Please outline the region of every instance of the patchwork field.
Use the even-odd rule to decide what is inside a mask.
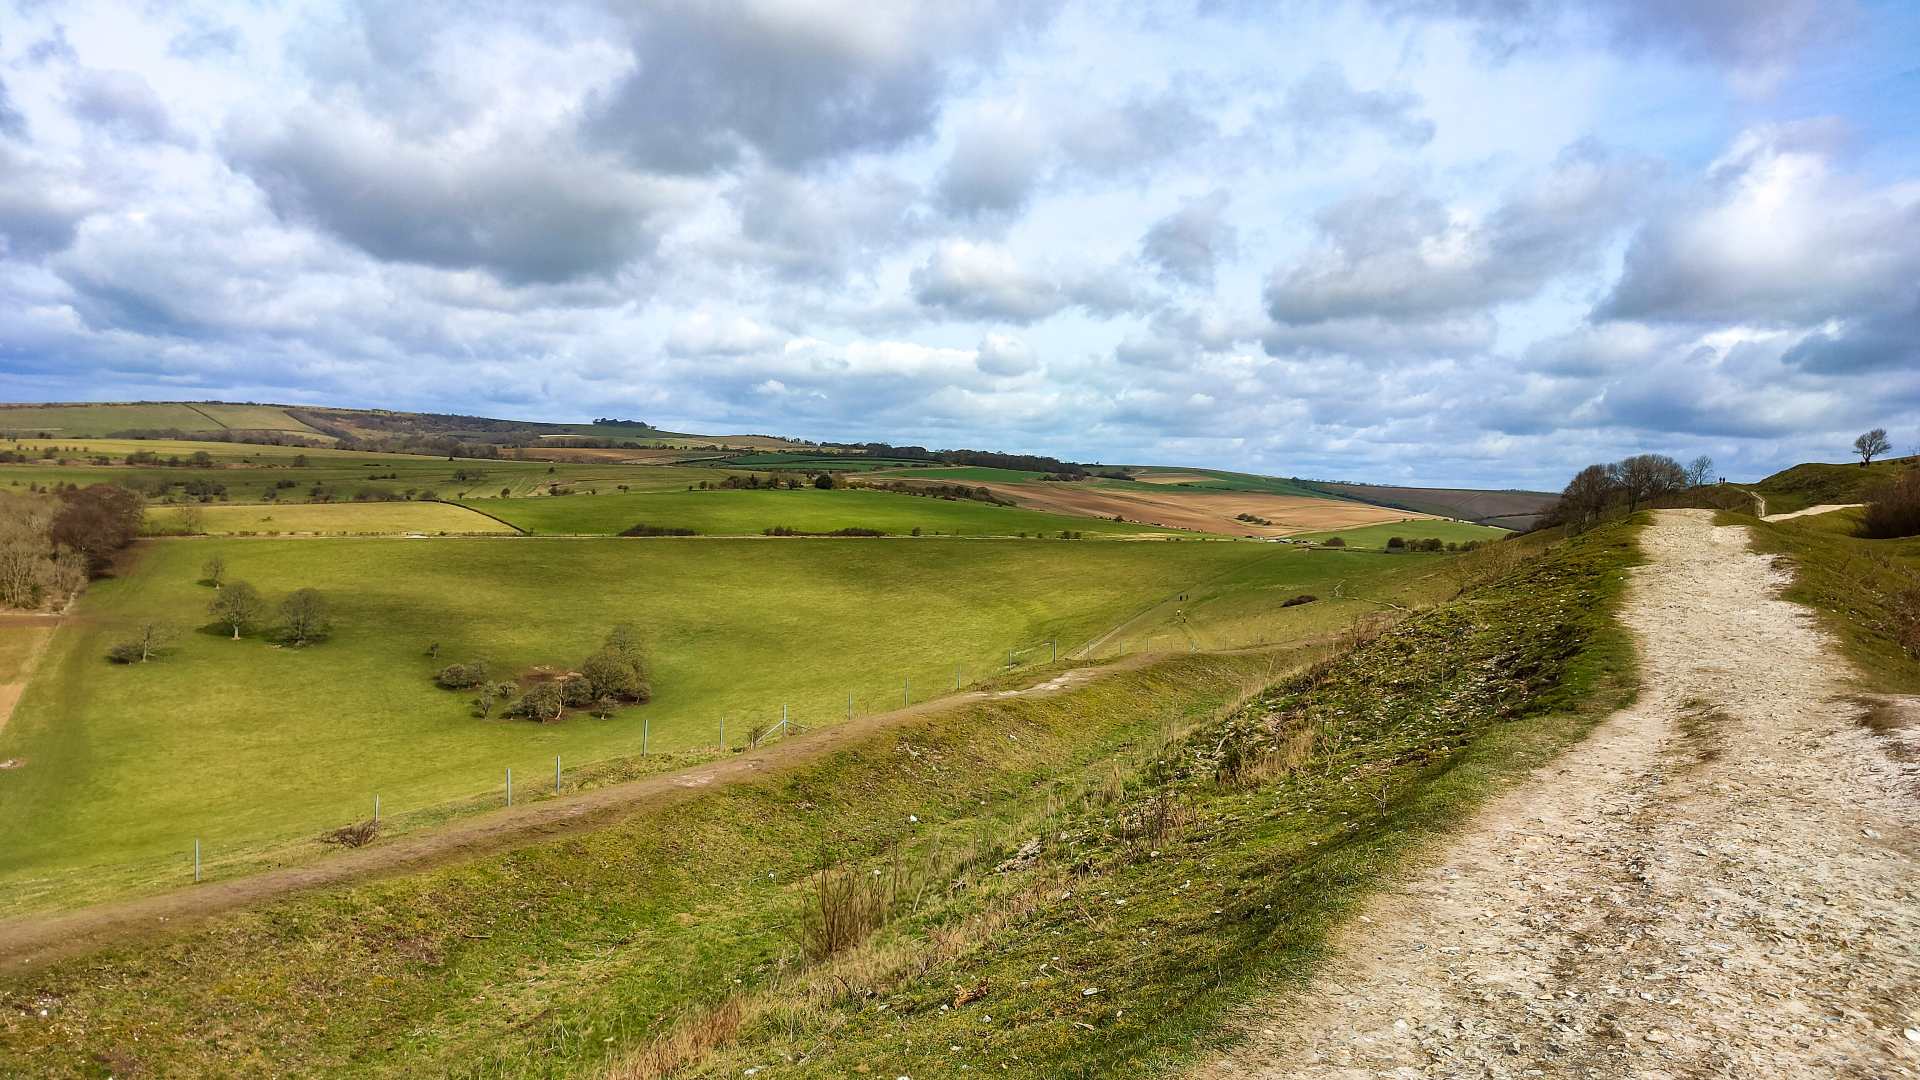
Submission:
[[[808,532],[829,532],[846,528],[869,528],[904,537],[917,527],[927,534],[970,536],[1056,535],[1063,530],[1102,535],[1158,534],[1166,530],[971,501],[953,500],[858,489],[821,490],[805,487],[793,490],[748,490],[668,491],[648,494],[551,497],[483,501],[474,505],[534,534],[615,535],[641,522],[652,526],[690,528],[704,535],[756,535],[771,527],[787,527]]]
[[[1109,518],[1116,517],[1172,528],[1242,536],[1283,536],[1426,517],[1418,514],[1360,503],[1329,499],[1239,491],[1190,490],[1115,482],[1108,484],[1067,483],[985,484],[990,490],[1025,507],[1055,513]],[[1269,520],[1271,525],[1261,525],[1236,519],[1242,513]]]
[[[0,740],[0,758],[21,762],[0,780],[0,832],[16,839],[0,849],[0,912],[178,881],[196,835],[215,875],[318,850],[318,832],[366,816],[376,793],[395,826],[445,817],[448,805],[498,792],[508,766],[527,785],[550,784],[555,754],[571,768],[650,751],[694,752],[717,745],[723,718],[731,745],[789,708],[796,724],[823,725],[845,717],[849,693],[859,713],[889,708],[1000,672],[1010,653],[1025,663],[1106,639],[1095,652],[1216,646],[1317,631],[1357,613],[1333,602],[1281,609],[1273,601],[1341,579],[1418,592],[1427,562],[1239,543],[1089,543],[1029,541],[476,539],[149,541],[126,576],[97,582],[56,636]],[[656,700],[603,721],[582,717],[551,725],[471,716],[465,694],[436,689],[430,675],[449,660],[484,659],[504,673],[578,662],[616,621],[641,625],[654,653]],[[337,628],[329,642],[281,649],[258,637],[235,641],[204,627],[213,590],[197,583],[211,554],[275,603],[295,587],[315,587],[332,600]],[[165,658],[129,668],[106,663],[106,648],[152,619],[182,629]]]
[[[272,430],[323,439],[318,432],[290,416],[280,407],[226,404],[155,403],[151,404],[97,404],[0,406],[0,435],[28,435],[43,432],[59,437],[104,436],[118,431],[152,429],[157,430],[174,429],[187,432],[233,430]]]
[[[722,475],[710,469],[652,465],[645,467],[605,461],[574,462],[500,459],[447,459],[433,456],[215,442],[75,438],[0,442],[0,448],[29,456],[29,461],[0,463],[0,485],[22,487],[34,485],[117,483],[138,488],[156,499],[185,499],[194,484],[217,493],[210,498],[233,502],[347,500],[363,497],[390,498],[414,494],[461,499],[529,495],[559,486],[571,490],[674,490]],[[128,455],[153,454],[165,464],[127,464]],[[192,464],[203,453],[206,465]]]
[[[1361,500],[1379,505],[1431,515],[1461,519],[1511,529],[1527,529],[1558,499],[1556,494],[1515,490],[1483,490],[1403,487],[1380,485],[1326,482],[1301,482],[1308,493]]]
[[[160,506],[149,509],[144,530],[149,536],[179,535],[190,531],[210,535],[404,535],[471,535],[516,534],[515,528],[475,510],[449,503],[408,501],[400,502],[277,504]],[[189,530],[190,516],[198,519]]]

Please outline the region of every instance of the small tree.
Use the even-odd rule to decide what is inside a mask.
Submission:
[[[202,581],[217,590],[222,588],[225,578],[227,567],[223,557],[216,554],[211,556],[203,563],[202,572]]]
[[[264,602],[257,591],[249,584],[243,581],[237,581],[220,590],[209,606],[209,610],[217,622],[231,629],[232,639],[238,640],[243,633],[256,625],[264,613]]]
[[[330,629],[328,606],[319,592],[311,588],[304,588],[295,591],[281,602],[280,611],[286,636],[293,645],[300,646],[325,636]]]
[[[560,686],[553,682],[541,682],[529,687],[524,695],[510,710],[512,714],[544,723],[558,720],[564,715],[565,704]]]
[[[1629,513],[1635,511],[1641,503],[1680,489],[1687,484],[1687,472],[1674,458],[1658,454],[1642,454],[1629,457],[1608,467],[1610,475],[1620,490],[1627,496]]]
[[[1692,460],[1687,467],[1687,477],[1689,485],[1694,487],[1705,486],[1711,481],[1714,465],[1712,457],[1702,454]]]
[[[816,475],[813,481],[813,485],[816,489],[827,490],[831,490],[835,488],[836,482],[832,474],[828,472],[823,472]]]
[[[1322,546],[1333,548],[1345,548],[1347,542],[1341,537],[1336,536],[1328,538],[1323,542]]]
[[[201,535],[204,531],[204,513],[198,505],[189,504],[182,507],[178,515],[178,519],[182,532],[188,535]]]
[[[1863,468],[1869,464],[1873,458],[1890,452],[1891,444],[1884,428],[1875,428],[1857,437],[1853,444],[1854,452],[1861,458],[1860,463]]]
[[[115,645],[109,650],[108,657],[112,662],[124,664],[144,663],[155,657],[174,637],[173,628],[159,623],[146,623],[141,626],[135,636]]]

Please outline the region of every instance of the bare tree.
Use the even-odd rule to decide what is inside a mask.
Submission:
[[[264,613],[265,605],[257,590],[244,581],[235,581],[218,593],[209,606],[210,612],[219,623],[230,628],[233,640],[238,640],[243,633],[258,623]]]
[[[287,637],[296,646],[303,645],[326,634],[330,628],[328,606],[319,592],[311,588],[302,588],[289,595],[281,602],[280,611]]]
[[[1590,527],[1597,521],[1619,488],[1612,471],[1608,466],[1594,464],[1580,471],[1564,488],[1554,516],[1576,534]]]
[[[1860,463],[1863,468],[1869,464],[1873,458],[1890,452],[1891,444],[1884,428],[1875,428],[1857,437],[1853,444],[1854,452],[1861,458]]]
[[[209,557],[203,564],[202,571],[203,575],[202,580],[217,590],[221,588],[224,582],[226,571],[226,563],[222,556],[216,554]]]
[[[1714,472],[1714,460],[1709,456],[1703,454],[1696,457],[1687,467],[1687,476],[1688,484],[1695,487],[1708,485]]]
[[[189,535],[201,535],[204,531],[204,513],[198,504],[186,504],[179,512],[177,518],[183,533]]]
[[[1635,511],[1642,502],[1684,488],[1687,482],[1687,472],[1677,461],[1665,455],[1655,454],[1643,454],[1629,457],[1608,467],[1609,473],[1627,498],[1629,513]]]
[[[175,634],[171,627],[158,623],[147,623],[140,626],[135,636],[112,647],[108,653],[108,658],[114,662],[123,664],[144,663],[151,659],[174,638]]]

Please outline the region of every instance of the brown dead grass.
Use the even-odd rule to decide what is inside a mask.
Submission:
[[[1084,517],[1115,518],[1172,528],[1241,536],[1274,537],[1432,517],[1424,514],[1354,502],[1247,492],[1172,490],[1134,490],[1071,484],[989,484],[981,485],[1022,507]],[[1258,525],[1235,519],[1243,513],[1267,520],[1270,524]]]

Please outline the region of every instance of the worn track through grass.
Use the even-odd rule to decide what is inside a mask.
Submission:
[[[973,690],[813,730],[751,751],[682,770],[463,819],[442,828],[304,864],[124,901],[105,903],[56,914],[25,916],[0,922],[0,970],[23,968],[88,950],[116,939],[151,931],[180,929],[197,920],[291,893],[416,870],[602,825],[614,818],[765,772],[796,767],[856,744],[879,732],[925,715],[975,702],[1027,695],[1053,695],[1100,677],[1141,668],[1161,657],[1142,651],[1108,664],[1050,673],[1046,679],[1023,687]]]
[[[1328,963],[1306,988],[1269,999],[1244,1017],[1246,1044],[1197,1071],[1202,1077],[1509,1076],[1895,1076],[1920,1072],[1920,831],[1914,827],[1916,765],[1899,760],[1844,699],[1849,675],[1807,611],[1777,597],[1785,576],[1749,548],[1746,528],[1712,528],[1707,511],[1663,511],[1640,541],[1652,560],[1634,573],[1623,618],[1640,639],[1646,688],[1637,705],[1612,717],[1578,748],[1496,803],[1398,889],[1382,894],[1342,933]],[[1712,708],[1715,754],[1694,753],[1688,718]]]

